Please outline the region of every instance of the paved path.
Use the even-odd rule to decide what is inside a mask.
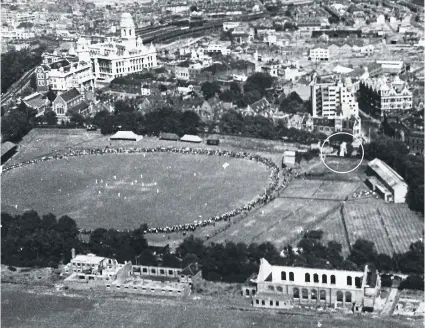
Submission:
[[[382,316],[390,316],[393,312],[397,302],[398,302],[398,289],[394,288],[392,288],[390,293],[385,304],[383,309],[381,313]]]

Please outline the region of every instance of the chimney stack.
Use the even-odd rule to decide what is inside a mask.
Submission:
[[[72,248],[71,252],[72,254],[72,259],[74,259],[76,257],[75,252],[75,248]]]

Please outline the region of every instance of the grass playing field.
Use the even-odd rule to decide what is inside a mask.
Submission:
[[[252,161],[213,156],[173,154],[164,153],[149,154],[86,156],[40,163],[6,172],[2,177],[2,202],[3,210],[12,209],[17,205],[18,210],[33,209],[42,214],[51,212],[59,216],[65,214],[75,219],[81,228],[113,227],[119,229],[138,227],[141,223],[146,223],[151,227],[188,223],[223,213],[245,204],[263,191],[268,182],[268,171],[264,165]],[[225,170],[222,165],[227,162],[230,164]]]
[[[264,310],[255,310],[249,306],[248,299],[244,308],[234,307],[235,301],[240,304],[240,298],[231,301],[223,299],[217,299],[198,296],[180,300],[141,297],[133,300],[103,298],[90,294],[85,297],[79,296],[63,296],[57,293],[53,295],[40,295],[17,289],[14,285],[2,287],[1,301],[2,309],[1,323],[2,327],[13,328],[42,327],[51,328],[64,327],[90,327],[94,328],[139,327],[155,328],[159,327],[182,328],[239,328],[256,327],[291,328],[308,328],[317,327],[320,321],[321,327],[356,328],[403,328],[418,327],[419,321],[410,322],[405,320],[371,318],[371,316],[347,316],[316,313],[297,314],[291,313],[280,314],[275,312]]]

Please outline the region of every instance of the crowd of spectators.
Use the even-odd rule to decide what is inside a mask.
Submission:
[[[269,179],[270,181],[264,192],[257,196],[247,204],[231,211],[204,220],[196,221],[186,224],[180,224],[172,226],[148,228],[144,233],[166,233],[194,231],[198,228],[213,225],[217,222],[222,221],[227,221],[240,214],[246,214],[256,206],[266,204],[274,199],[274,192],[277,188],[279,184],[279,168],[272,160],[261,156],[244,152],[237,152],[225,150],[198,148],[161,147],[151,148],[112,148],[106,147],[104,148],[77,150],[69,149],[68,153],[42,157],[43,158],[30,160],[16,164],[7,167],[3,167],[2,171],[5,172],[18,168],[46,161],[55,160],[62,160],[71,157],[90,155],[117,154],[149,153],[160,152],[165,152],[200,155],[219,156],[257,161],[265,165],[270,171]],[[90,234],[91,230],[85,230],[81,233]]]

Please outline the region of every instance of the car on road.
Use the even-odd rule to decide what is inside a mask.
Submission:
[[[88,125],[87,127],[87,131],[97,131],[97,126],[95,125]]]

